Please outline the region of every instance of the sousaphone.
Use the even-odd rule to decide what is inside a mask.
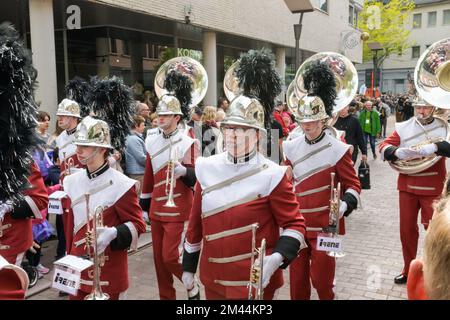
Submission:
[[[191,80],[193,85],[192,90],[192,100],[190,108],[199,104],[205,96],[208,88],[208,77],[206,71],[200,62],[189,57],[175,57],[165,62],[157,71],[154,82],[155,90],[157,97],[160,98],[164,95],[171,93],[164,88],[164,83],[167,76],[171,71],[177,71],[186,76]]]
[[[326,131],[328,133],[336,138],[340,139],[341,134],[333,126],[337,119],[341,110],[350,104],[350,103],[356,95],[358,86],[358,75],[356,69],[351,61],[341,54],[333,52],[322,52],[312,56],[306,60],[297,71],[294,79],[289,86],[286,94],[286,98],[289,109],[296,111],[293,113],[297,114],[298,104],[299,100],[308,93],[304,86],[304,75],[309,66],[316,61],[322,62],[328,65],[335,76],[337,97],[335,100],[335,104],[332,117],[326,122]]]
[[[414,81],[418,96],[437,109],[434,114],[435,121],[439,121],[441,126],[445,128],[445,134],[441,136],[436,136],[426,131],[423,127],[425,138],[419,143],[409,147],[417,150],[424,145],[450,139],[450,127],[448,123],[448,114],[450,111],[450,37],[439,41],[430,46],[421,56],[416,66],[414,74]],[[389,162],[392,168],[404,174],[413,174],[421,172],[431,167],[441,159],[441,156],[431,155],[433,156],[402,160],[398,160],[394,162]]]

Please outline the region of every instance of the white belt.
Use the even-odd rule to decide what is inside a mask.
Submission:
[[[407,185],[408,188],[415,190],[433,191],[435,190],[435,187],[429,187],[415,186]]]

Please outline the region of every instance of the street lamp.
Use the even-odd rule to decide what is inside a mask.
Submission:
[[[372,42],[368,44],[369,49],[371,49],[373,53],[373,62],[374,68],[373,66],[374,73],[372,87],[372,91],[374,98],[376,93],[375,90],[375,86],[377,79],[378,72],[377,68],[378,52],[383,50],[382,45],[378,42]],[[379,83],[378,83],[380,87],[382,85]],[[380,82],[381,80],[382,79],[378,79],[379,81]]]
[[[295,72],[300,67],[299,42],[300,38],[302,29],[302,22],[304,13],[310,12],[314,11],[314,8],[310,2],[310,0],[283,0],[289,9],[293,14],[300,13],[299,23],[294,25],[295,45]]]

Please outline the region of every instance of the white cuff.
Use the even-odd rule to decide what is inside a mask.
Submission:
[[[194,244],[190,244],[189,242],[185,241],[184,245],[184,249],[189,253],[193,253],[197,252],[201,250],[201,246],[202,242],[201,242]]]
[[[30,207],[36,219],[42,219],[42,215],[40,211],[34,201],[30,196],[25,196],[25,199],[27,203]]]
[[[141,199],[150,199],[152,197],[152,193],[141,193],[140,198]]]

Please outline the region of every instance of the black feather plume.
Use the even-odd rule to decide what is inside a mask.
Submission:
[[[179,101],[181,105],[181,110],[183,114],[183,118],[187,119],[189,116],[189,111],[190,105],[192,101],[192,90],[193,84],[191,80],[186,76],[176,71],[172,71],[167,74],[164,84],[164,88],[176,97]]]
[[[269,129],[270,117],[275,106],[275,99],[281,92],[281,80],[279,75],[275,68],[274,59],[274,55],[267,49],[260,50],[251,50],[247,53],[241,55],[239,64],[236,70],[236,75],[238,79],[240,88],[242,89],[245,96],[258,99],[264,108],[265,110],[265,127]]]
[[[24,46],[16,30],[8,23],[1,23],[0,28],[0,153],[0,201],[10,200],[14,202],[22,200],[23,195],[19,192],[28,186],[28,179],[30,167],[33,160],[31,152],[38,143],[37,134],[35,129],[37,125],[37,106],[33,97],[33,89],[37,73],[31,62],[31,54]]]
[[[66,84],[65,89],[65,94],[67,98],[75,101],[79,104],[80,108],[80,113],[82,118],[89,115],[90,112],[88,102],[88,97],[90,89],[90,84],[83,79],[79,77],[75,77]]]
[[[337,96],[335,76],[327,64],[319,61],[315,61],[309,65],[305,71],[304,76],[304,85],[309,95],[319,96],[325,104],[326,112],[329,116],[332,116],[333,107],[335,104],[335,100]]]
[[[97,118],[107,122],[110,128],[111,139],[111,143],[114,149],[122,152],[125,147],[125,140],[128,135],[133,122],[134,104],[132,89],[124,84],[122,80],[116,77],[105,79],[100,79],[95,77],[91,79],[91,89],[88,100],[88,105],[91,107]]]

